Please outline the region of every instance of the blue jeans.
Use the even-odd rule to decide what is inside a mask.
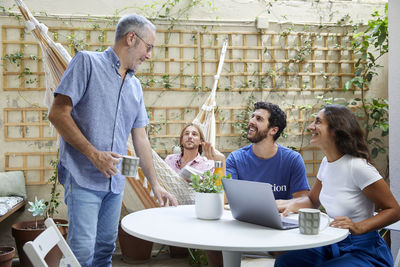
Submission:
[[[65,170],[65,201],[68,207],[68,218],[69,222],[68,237],[69,244],[73,252],[82,266],[87,267],[112,266],[112,255],[115,249],[115,244],[118,233],[118,226],[120,215],[123,194],[116,194],[109,192],[95,191],[80,187],[74,180],[69,171]]]

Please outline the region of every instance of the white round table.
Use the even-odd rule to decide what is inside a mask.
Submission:
[[[134,236],[150,241],[163,244],[176,246],[210,250],[223,250],[224,265],[229,267],[240,266],[241,252],[272,251],[283,251],[309,248],[327,245],[338,242],[346,238],[349,233],[347,229],[341,229],[328,227],[317,235],[304,235],[300,233],[298,228],[289,230],[279,230],[238,221],[233,218],[230,211],[225,210],[221,220],[201,220],[196,218],[194,205],[186,205],[188,206],[168,207],[148,209],[132,213],[123,218],[121,224],[123,229],[128,233]]]

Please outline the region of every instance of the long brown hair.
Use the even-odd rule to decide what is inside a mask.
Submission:
[[[200,139],[202,143],[203,142],[205,141],[204,135],[200,127],[197,125],[193,123],[188,123],[182,130],[180,136],[179,142],[181,150],[181,156],[183,156],[184,152],[183,144],[182,143],[183,136],[185,131],[188,127],[192,126],[196,128],[200,135]],[[198,150],[198,152],[201,156],[202,152],[202,144],[200,144]]]
[[[340,105],[332,104],[324,107],[324,114],[328,124],[330,130],[334,132],[335,143],[339,151],[343,154],[348,154],[357,157],[363,158],[367,160],[367,162],[371,164],[370,154],[365,138],[364,132],[361,128],[355,116],[351,110],[344,106]]]

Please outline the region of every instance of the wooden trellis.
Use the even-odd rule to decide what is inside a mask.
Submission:
[[[57,138],[55,133],[55,129],[51,128],[48,120],[47,119],[47,108],[3,108],[4,120],[4,141],[47,141],[56,140]]]
[[[157,32],[156,43],[152,59],[143,63],[137,74],[143,86],[143,91],[162,91],[191,92],[208,91],[212,84],[218,65],[220,51],[224,40],[228,39],[228,48],[225,58],[225,62],[219,81],[219,92],[306,92],[342,91],[345,83],[354,76],[354,65],[357,59],[352,51],[351,44],[352,36],[344,33],[287,32],[259,31],[210,31],[177,29],[167,30],[159,26]],[[45,89],[45,83],[41,51],[31,34],[26,33],[23,26],[2,25],[3,91],[41,91]],[[49,134],[49,126],[46,116],[47,108],[8,108],[3,108],[4,118],[4,138],[5,142],[16,141],[40,141],[57,140],[54,136]],[[113,42],[114,28],[98,26],[94,27],[49,27],[49,35],[56,41],[64,45],[72,56],[81,49],[102,51]],[[168,107],[147,107],[151,123],[150,138],[178,138],[181,130],[185,124],[193,120],[198,111],[198,107],[188,106]],[[27,152],[23,153],[6,153],[6,170],[24,170],[29,184],[45,184],[45,173],[53,171],[46,157],[55,156],[56,152]],[[240,135],[240,130],[235,127],[248,107],[229,105],[224,103],[216,109],[216,136],[236,140]],[[285,132],[290,136],[298,136],[309,133],[302,131],[311,121],[314,110],[288,107],[285,111],[288,118]],[[322,156],[316,148],[303,148],[301,152],[304,158],[309,176],[315,176]],[[226,153],[235,149],[230,147],[220,150]],[[28,163],[35,158],[40,163],[31,165]]]
[[[269,31],[254,32],[226,31],[210,32],[179,30],[168,30],[158,29],[156,44],[152,60],[144,63],[136,75],[141,79],[144,90],[192,91],[207,90],[211,87],[218,63],[219,55],[223,40],[228,39],[228,48],[225,60],[225,66],[221,74],[219,88],[228,91],[323,91],[342,90],[345,82],[354,77],[354,65],[356,61],[351,45],[351,35],[339,33],[325,33],[303,32],[280,33]],[[25,33],[23,26],[2,25],[3,61],[3,91],[21,91],[44,90],[44,82],[40,48],[29,33]],[[65,46],[72,56],[76,50],[84,49],[101,51],[112,44],[114,29],[97,27],[90,28],[58,27],[49,27],[50,36]]]
[[[150,136],[158,138],[178,138],[182,129],[186,124],[191,122],[198,111],[198,107],[147,107],[151,127]],[[242,114],[247,111],[247,107],[239,106],[241,107],[218,106],[215,113],[216,121],[216,137],[236,137],[240,136],[240,130],[235,128],[235,124],[239,123],[242,118],[238,117]],[[296,108],[286,108],[285,112],[287,116],[287,126],[285,130],[287,134],[296,136],[304,134],[307,135],[310,134],[302,129],[306,126],[312,122],[313,118],[310,114],[316,111],[316,109],[306,109],[300,110]],[[306,113],[310,115],[307,116],[303,115]]]
[[[55,169],[56,168],[50,165],[51,160],[56,160],[57,156],[57,152],[10,152],[5,154],[5,171],[23,171],[27,185],[40,185],[45,184],[48,182],[47,180]]]
[[[302,156],[306,167],[307,177],[316,177],[317,173],[318,173],[319,167],[324,155],[320,149],[316,147],[310,146],[301,149],[299,152]]]

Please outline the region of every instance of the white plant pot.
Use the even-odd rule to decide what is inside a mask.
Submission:
[[[215,220],[220,219],[223,213],[224,196],[224,192],[218,193],[203,193],[195,192],[195,209],[197,218],[201,219],[210,220]]]

